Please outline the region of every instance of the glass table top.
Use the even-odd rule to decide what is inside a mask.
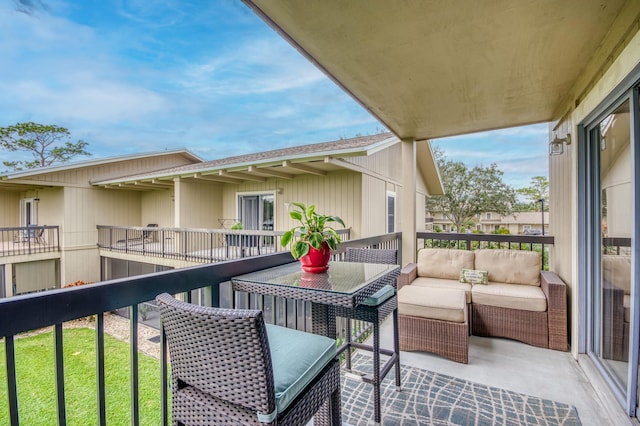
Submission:
[[[320,274],[303,272],[299,262],[284,265],[235,277],[231,280],[259,284],[314,289],[328,292],[344,294],[353,294],[398,267],[398,265],[346,262],[330,262],[328,271]]]

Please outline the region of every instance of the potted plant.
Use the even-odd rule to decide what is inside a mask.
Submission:
[[[229,234],[225,235],[226,242],[228,246],[239,246],[240,244],[240,235],[236,235]],[[238,230],[242,230],[243,226],[241,222],[236,222],[236,223],[232,225],[230,229],[235,231]]]
[[[300,259],[304,271],[309,272],[320,273],[327,270],[331,250],[335,249],[341,240],[335,229],[326,224],[333,222],[338,223],[345,227],[344,221],[340,217],[321,214],[317,213],[313,204],[307,207],[304,203],[294,202],[293,205],[297,208],[289,213],[290,217],[299,222],[299,225],[285,232],[280,240],[283,247],[291,244],[290,251],[295,259]],[[297,236],[297,242],[292,240]]]

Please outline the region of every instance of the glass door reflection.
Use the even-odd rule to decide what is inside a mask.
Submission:
[[[594,262],[600,265],[600,275],[595,279],[593,299],[596,322],[593,328],[594,353],[602,360],[622,389],[626,389],[628,380],[630,308],[631,300],[631,246],[632,232],[631,228],[633,211],[632,206],[633,195],[629,111],[628,100],[604,119],[594,130],[599,145],[597,158],[599,162],[599,219],[601,234],[600,250],[594,250]]]

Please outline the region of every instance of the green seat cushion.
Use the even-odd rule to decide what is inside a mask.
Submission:
[[[267,324],[266,327],[272,361],[276,396],[276,412],[268,414],[264,413],[259,414],[259,421],[269,422],[279,413],[284,412],[289,405],[324,368],[332,360],[336,357],[337,352],[335,340],[322,336],[274,325]]]
[[[390,285],[386,285],[372,295],[365,299],[362,303],[363,305],[372,306],[376,306],[387,300],[392,297],[395,293],[395,288]]]

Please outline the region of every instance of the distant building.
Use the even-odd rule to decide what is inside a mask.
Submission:
[[[505,215],[493,212],[486,212],[476,215],[474,220],[472,230],[484,233],[493,233],[500,229],[504,229],[508,230],[510,234],[529,234],[531,235],[542,234],[542,212],[515,212],[511,214]],[[437,213],[431,214],[427,212],[426,217],[426,226],[429,231],[439,229],[446,232],[455,231],[454,224],[441,213]],[[544,233],[549,234],[549,212],[544,212]]]

